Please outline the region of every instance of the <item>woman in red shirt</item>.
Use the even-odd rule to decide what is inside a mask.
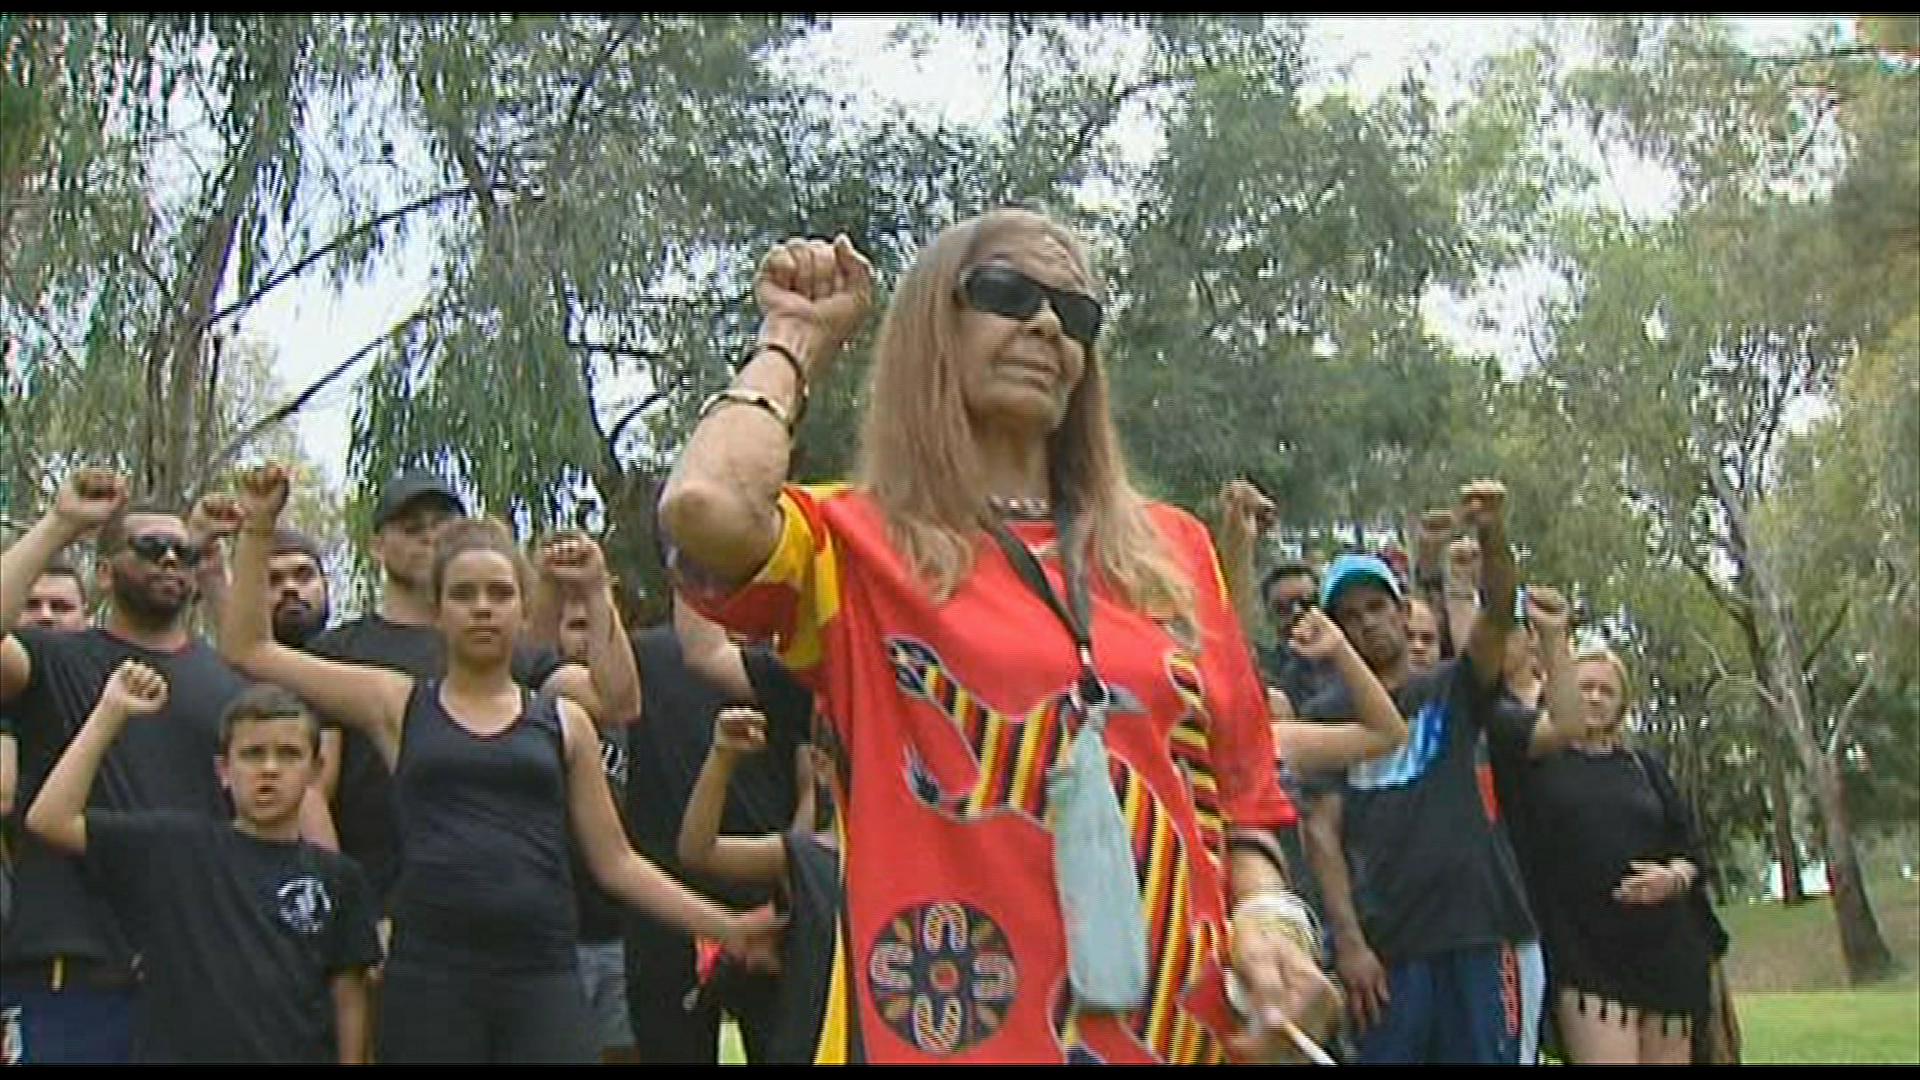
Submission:
[[[949,228],[925,249],[899,286],[877,340],[856,484],[826,488],[787,485],[790,438],[809,394],[871,306],[872,271],[848,241],[791,240],[767,255],[755,285],[764,319],[758,341],[730,389],[711,400],[662,499],[681,589],[730,628],[779,642],[786,663],[813,688],[835,765],[847,902],[818,1060],[1196,1062],[1277,1057],[1335,997],[1311,958],[1312,933],[1264,836],[1293,817],[1276,784],[1265,703],[1204,526],[1182,511],[1144,499],[1128,482],[1096,343],[1103,312],[1079,242],[1061,226],[1025,210],[999,210]],[[1240,1018],[1228,1002],[1229,969],[1246,1011]]]

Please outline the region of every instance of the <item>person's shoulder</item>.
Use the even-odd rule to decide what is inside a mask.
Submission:
[[[349,646],[373,629],[378,616],[369,614],[356,617],[336,624],[319,632],[307,644],[307,650],[317,653],[333,652]]]
[[[303,838],[299,843],[299,857],[313,867],[323,876],[342,881],[364,882],[364,872],[357,861],[348,855],[323,847]]]
[[[1193,513],[1172,503],[1154,499],[1143,499],[1142,503],[1149,517],[1169,538],[1182,539],[1194,537],[1206,537],[1210,535],[1206,525]]]
[[[97,626],[90,626],[78,631],[67,631],[31,626],[14,628],[10,633],[34,659],[38,660],[101,654],[112,651],[117,642]]]

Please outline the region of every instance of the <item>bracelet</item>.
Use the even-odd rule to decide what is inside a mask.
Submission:
[[[1298,895],[1286,889],[1268,889],[1248,896],[1235,906],[1230,917],[1230,924],[1237,935],[1244,924],[1247,929],[1283,934],[1310,957],[1318,958],[1320,939],[1311,910]]]
[[[724,405],[731,404],[750,405],[764,410],[779,421],[790,435],[793,428],[793,420],[782,406],[770,396],[757,390],[730,388],[710,396],[701,408],[699,416],[703,421],[711,412]]]
[[[809,377],[804,365],[796,354],[786,346],[775,342],[759,342],[749,348],[740,366],[743,370],[760,352],[771,352],[785,360],[793,372],[796,386],[797,404],[790,427],[796,426],[805,416],[810,396]]]

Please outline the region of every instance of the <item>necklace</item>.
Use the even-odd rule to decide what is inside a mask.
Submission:
[[[1050,519],[1051,513],[1051,504],[1048,498],[1027,498],[990,495],[986,498],[990,508],[1004,517],[1020,520],[1043,521]]]

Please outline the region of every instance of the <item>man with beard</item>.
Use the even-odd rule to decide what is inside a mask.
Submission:
[[[281,527],[276,531],[269,563],[269,593],[273,600],[271,623],[274,637],[278,643],[294,648],[304,648],[325,629],[330,617],[330,599],[319,548],[311,538],[293,528]]]
[[[0,556],[0,626],[12,626],[26,604],[29,587],[64,547],[97,529],[97,586],[110,599],[103,625],[72,633],[34,628],[15,629],[0,640],[0,702],[18,721],[22,804],[30,802],[90,711],[112,672],[129,659],[164,675],[172,691],[159,713],[130,729],[105,757],[89,806],[121,813],[168,811],[224,816],[229,812],[211,763],[219,750],[218,719],[245,684],[185,622],[196,595],[195,573],[205,551],[180,516],[161,507],[128,506],[125,479],[107,470],[82,469],[66,480],[51,511]],[[130,1059],[133,960],[127,937],[75,861],[28,839],[16,859],[16,909],[4,930],[0,991],[8,1062],[124,1062]]]

